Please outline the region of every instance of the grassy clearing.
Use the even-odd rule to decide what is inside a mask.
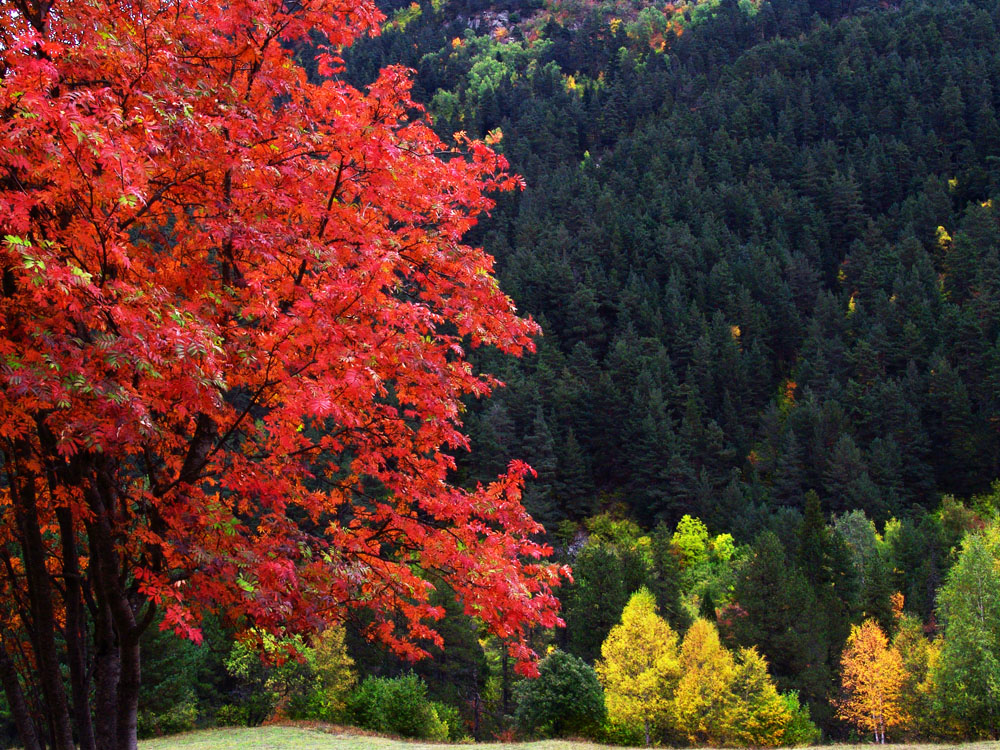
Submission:
[[[441,750],[445,748],[459,749],[468,746],[394,739],[376,735],[368,735],[338,728],[295,726],[268,726],[251,728],[224,728],[199,731],[139,742],[140,750]],[[565,741],[542,741],[516,744],[491,743],[486,746],[492,750],[598,750],[601,746],[585,742]]]
[[[406,741],[371,735],[334,727],[287,726],[268,726],[251,728],[227,728],[206,730],[140,742],[140,750],[440,750],[446,747],[463,747],[415,741]],[[598,750],[604,746],[584,742],[555,740],[513,744],[488,743],[489,750]],[[895,744],[868,747],[889,750],[940,750],[947,748],[960,747],[964,750],[1000,750],[1000,742],[978,742],[959,745]],[[864,745],[826,745],[824,750],[856,750]]]

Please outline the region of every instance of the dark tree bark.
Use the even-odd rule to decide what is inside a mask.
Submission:
[[[137,633],[120,645],[121,665],[121,672],[118,685],[117,750],[137,750],[137,723],[138,697],[141,677],[139,638]]]
[[[117,693],[121,668],[118,644],[112,623],[110,611],[99,595],[95,616],[95,738],[97,746],[100,750],[112,750],[116,745],[118,708]]]
[[[11,490],[19,532],[34,634],[35,656],[42,690],[52,726],[52,742],[55,750],[75,750],[68,701],[63,685],[56,643],[56,624],[51,584],[45,562],[45,550],[37,514],[36,493],[33,475],[23,476],[16,466],[12,476]],[[18,446],[19,464],[29,453],[28,446]]]
[[[11,710],[23,750],[43,750],[43,746],[40,740],[33,720],[21,687],[14,663],[0,644],[0,677],[8,704]]]
[[[118,750],[137,750],[137,721],[141,666],[139,641],[142,633],[152,621],[156,607],[146,603],[144,611],[135,591],[127,588],[123,562],[116,552],[114,529],[115,489],[103,467],[97,464],[93,482],[87,488],[87,498],[94,515],[94,519],[86,524],[95,594],[101,607],[106,611],[116,647],[118,678],[114,687],[115,717],[115,745],[98,744],[98,750],[114,747]]]
[[[89,703],[90,683],[87,661],[86,640],[87,632],[82,594],[81,578],[74,525],[71,512],[68,508],[59,508],[56,513],[59,522],[63,561],[63,571],[65,582],[66,625],[65,632],[73,706],[73,717],[80,750],[96,750],[96,741]]]

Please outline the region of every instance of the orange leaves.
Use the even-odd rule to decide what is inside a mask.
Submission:
[[[902,724],[907,720],[901,701],[906,674],[901,655],[894,647],[890,648],[886,636],[874,620],[868,620],[860,626],[853,625],[842,657],[841,669],[844,698],[838,705],[838,716],[864,731],[871,732],[877,742],[884,742],[886,730]]]

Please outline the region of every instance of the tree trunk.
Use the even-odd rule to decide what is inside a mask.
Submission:
[[[476,741],[481,741],[481,699],[479,690],[476,688],[474,696],[474,714],[473,737]]]
[[[650,727],[648,717],[644,720],[644,724],[645,742],[647,748],[651,745]]]
[[[120,644],[121,670],[118,685],[117,750],[137,750],[137,717],[140,680],[140,650],[138,634],[130,634],[127,640],[122,638]]]
[[[117,750],[137,750],[137,720],[140,679],[140,635],[152,619],[155,608],[149,604],[142,618],[137,619],[129,593],[124,584],[123,564],[116,552],[113,528],[114,494],[111,484],[98,465],[94,483],[87,488],[88,500],[95,518],[86,524],[95,597],[102,610],[108,615],[106,628],[112,631],[117,654],[118,678],[113,690],[115,705],[115,727],[114,744],[105,746]]]
[[[501,643],[501,710],[504,717],[510,713],[510,703],[511,697],[509,673],[509,656],[505,647]]]
[[[104,602],[99,602],[95,620],[95,680],[96,684],[95,699],[95,738],[97,747],[101,750],[112,750],[116,747],[118,707],[117,694],[121,669],[117,639],[111,621],[111,616]]]
[[[68,508],[59,508],[56,513],[59,522],[65,584],[66,612],[66,638],[73,706],[73,716],[80,750],[96,750],[94,730],[89,704],[90,682],[87,666],[86,641],[86,630],[81,585],[81,577],[72,514]]]
[[[15,724],[23,750],[42,750],[42,746],[24,696],[14,664],[0,645],[0,678]]]
[[[75,750],[68,701],[63,685],[55,637],[55,617],[50,580],[45,564],[45,549],[38,521],[34,479],[30,474],[26,477],[18,470],[17,476],[11,487],[20,538],[35,638],[35,654],[41,687],[52,724],[53,744],[55,750]],[[28,446],[19,446],[19,458],[23,460],[31,454]]]

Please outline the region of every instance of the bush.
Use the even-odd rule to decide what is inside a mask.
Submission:
[[[142,656],[142,678],[139,695],[138,735],[142,738],[172,734],[193,729],[198,719],[198,697],[201,672],[206,662],[206,652],[192,643],[175,635],[172,630],[161,630],[156,623],[143,633],[140,645]]]
[[[448,737],[448,725],[439,717],[434,705],[427,699],[427,685],[413,673],[402,677],[392,678],[367,677],[349,698],[349,713],[358,725],[367,729],[407,737],[445,741]]]
[[[578,657],[556,650],[539,663],[539,678],[522,681],[516,689],[517,706],[515,718],[519,727],[527,733],[549,736],[595,735],[606,716],[603,691],[594,670]]]
[[[225,662],[225,667],[234,684],[229,697],[242,710],[240,724],[255,725],[272,718],[313,719],[336,723],[346,719],[346,700],[356,683],[352,660],[346,651],[343,628],[331,627],[319,634],[309,646],[300,638],[279,640],[265,638],[261,644],[234,643]]]
[[[457,708],[451,705],[435,701],[432,705],[438,717],[447,727],[447,739],[454,742],[461,741],[468,737],[467,725],[460,712]]]
[[[234,643],[225,663],[226,671],[236,682],[229,699],[234,701],[233,708],[239,708],[240,721],[236,720],[237,713],[232,714],[233,718],[228,720],[228,726],[256,726],[271,717],[280,697],[270,686],[273,669],[264,664],[260,653],[248,643],[238,642]]]
[[[421,738],[441,742],[446,742],[449,738],[449,727],[447,723],[440,718],[437,712],[437,707],[433,704],[429,704],[429,714],[425,730],[425,734],[421,735]]]
[[[184,699],[168,709],[159,711],[140,710],[137,718],[138,724],[138,737],[144,738],[174,734],[194,729],[198,716],[197,706],[194,694],[190,693]]]
[[[606,721],[600,728],[596,738],[603,743],[620,746],[633,747],[645,746],[645,730],[642,723],[630,723]]]
[[[782,744],[786,746],[798,746],[815,744],[820,740],[821,732],[811,720],[808,706],[800,703],[797,691],[792,691],[781,695],[791,715],[791,720],[786,728],[782,737]]]
[[[245,707],[241,706],[227,704],[222,706],[217,710],[215,720],[216,725],[221,727],[240,726],[248,726],[250,722],[248,712]]]

